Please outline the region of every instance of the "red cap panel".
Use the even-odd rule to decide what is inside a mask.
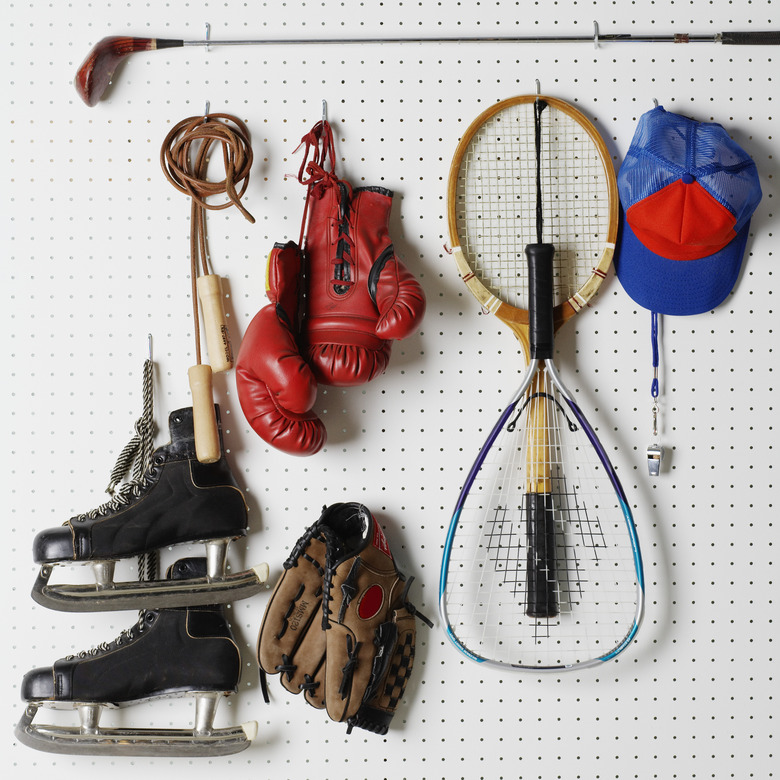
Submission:
[[[663,257],[675,260],[691,260],[703,258],[719,251],[735,238],[735,216],[695,181],[687,182],[680,179],[636,203],[626,211],[626,219],[637,237],[647,249]]]

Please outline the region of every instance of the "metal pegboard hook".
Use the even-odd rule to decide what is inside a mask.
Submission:
[[[210,50],[211,31],[211,27],[210,23],[206,22],[205,25],[205,51],[208,53]]]
[[[594,20],[593,24],[594,30],[593,38],[594,48],[599,50],[599,28],[598,21]]]

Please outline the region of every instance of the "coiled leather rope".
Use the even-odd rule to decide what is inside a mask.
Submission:
[[[240,201],[248,186],[253,157],[249,132],[245,124],[234,115],[216,113],[184,119],[172,128],[163,142],[160,154],[160,163],[167,179],[179,191],[190,196],[192,201],[190,247],[193,313],[197,364],[201,364],[200,327],[196,281],[201,269],[204,274],[208,274],[209,256],[206,223],[206,210],[221,210],[234,205],[250,223],[254,223],[255,219]],[[210,181],[206,178],[212,146],[216,143],[221,145],[225,177],[219,181]],[[207,198],[221,194],[227,195],[228,200],[218,203],[209,203]]]

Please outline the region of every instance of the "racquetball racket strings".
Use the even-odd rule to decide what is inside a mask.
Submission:
[[[538,95],[516,97],[494,105],[474,121],[463,136],[452,163],[448,187],[448,219],[452,251],[462,278],[483,308],[509,326],[519,340],[528,364],[521,384],[490,433],[466,479],[456,505],[445,542],[440,581],[440,612],[448,635],[457,648],[473,660],[520,669],[557,670],[594,665],[617,656],[633,640],[642,618],[644,598],[641,555],[632,517],[622,486],[599,439],[561,380],[553,360],[555,331],[593,299],[611,263],[619,219],[614,169],[604,144],[591,122],[566,102]]]

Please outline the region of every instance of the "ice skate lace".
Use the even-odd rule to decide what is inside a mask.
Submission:
[[[112,470],[106,492],[112,496],[110,500],[87,512],[80,514],[72,519],[76,522],[83,522],[115,511],[141,495],[150,483],[150,468],[154,437],[153,394],[153,363],[151,359],[144,361],[143,374],[143,409],[141,417],[134,423],[135,434],[121,452]],[[128,481],[122,481],[132,469],[132,478]]]
[[[148,626],[154,622],[156,616],[154,612],[144,611],[139,614],[139,618],[135,625],[123,630],[118,637],[111,642],[103,642],[87,650],[83,650],[75,654],[67,655],[64,660],[83,659],[89,657],[94,657],[131,642],[141,636]]]

